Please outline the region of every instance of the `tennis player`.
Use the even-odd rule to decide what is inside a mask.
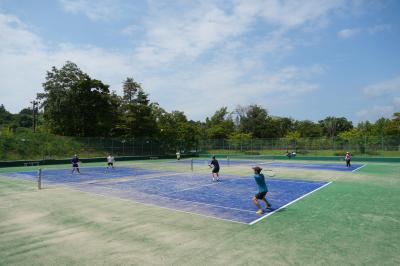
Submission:
[[[176,155],[177,160],[180,160],[181,156],[180,152],[178,151],[177,150]]]
[[[219,163],[215,156],[214,157],[213,155],[212,160],[209,165],[210,168],[212,168],[212,181],[220,181],[219,174],[219,172],[220,168]]]
[[[111,166],[112,169],[114,169],[114,164],[115,160],[111,153],[110,152],[107,158],[107,168],[108,170]]]
[[[346,152],[345,159],[346,163],[346,167],[351,167],[351,157],[349,152]]]
[[[255,166],[257,167],[253,167],[254,173],[254,178],[256,183],[258,187],[258,193],[254,196],[252,200],[253,202],[258,208],[257,214],[263,214],[264,212],[259,202],[259,200],[263,200],[266,204],[266,208],[270,208],[271,206],[269,202],[267,201],[266,197],[267,191],[268,193],[268,188],[266,184],[264,175],[261,172],[262,168]]]
[[[73,174],[75,170],[79,173],[80,173],[79,164],[80,161],[77,155],[75,154],[71,160],[72,166],[72,173],[70,174]]]

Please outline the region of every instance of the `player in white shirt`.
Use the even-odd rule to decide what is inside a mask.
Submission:
[[[115,160],[111,153],[110,153],[107,158],[107,168],[108,170],[111,166],[112,169],[114,169],[114,164]]]

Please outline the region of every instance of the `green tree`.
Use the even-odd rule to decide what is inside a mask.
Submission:
[[[318,122],[322,129],[323,134],[328,137],[332,137],[336,136],[341,132],[343,132],[349,130],[353,128],[353,126],[352,122],[348,120],[344,117],[336,118],[338,117],[330,117],[330,116]]]
[[[110,99],[110,95],[109,86],[96,79],[92,79],[85,73],[80,70],[77,65],[71,62],[67,62],[60,70],[53,66],[52,70],[47,72],[46,81],[43,85],[44,93],[38,93],[38,99],[42,100],[42,105],[44,109],[44,118],[51,131],[59,135],[78,136],[108,136],[116,119],[115,114],[115,107]]]
[[[320,137],[322,133],[322,129],[320,125],[309,120],[305,120],[303,121],[296,121],[294,126],[295,130],[299,133],[301,137]]]
[[[21,110],[18,115],[16,115],[14,119],[16,123],[19,127],[23,127],[30,128],[33,126],[33,112],[31,108],[25,108]]]
[[[274,137],[281,138],[286,136],[289,132],[294,130],[294,120],[290,118],[284,117],[273,117],[272,120],[276,133],[274,136]]]
[[[253,137],[258,138],[264,138],[273,137],[272,132],[273,132],[272,123],[272,119],[268,115],[267,110],[257,105],[251,105],[245,108],[241,107],[237,108],[237,112],[240,118],[239,126],[240,132],[245,133],[250,133]]]
[[[400,134],[400,112],[395,112],[393,115],[392,119],[391,119],[386,128],[386,130],[385,130],[387,135],[395,135],[399,136]]]
[[[124,83],[124,93],[122,99],[122,103],[121,107],[123,116],[122,118],[125,130],[124,135],[128,136],[137,137],[153,137],[158,133],[158,129],[155,117],[153,113],[153,109],[147,94],[145,93],[140,84],[136,82],[131,78],[127,78],[127,79]]]
[[[1,104],[0,107],[0,125],[3,125],[8,124],[12,121],[13,117],[13,116],[10,112],[6,110],[3,104]]]
[[[223,107],[216,111],[215,114],[210,118],[206,118],[206,125],[205,123],[208,138],[213,139],[224,139],[230,137],[228,136],[235,132],[235,125],[231,116],[227,110],[227,107]]]
[[[189,121],[183,112],[177,111],[172,111],[170,114],[156,104],[153,104],[153,112],[156,118],[157,123],[159,128],[159,136],[163,143],[167,143],[175,150],[189,150],[197,146],[199,139],[199,127],[200,129],[199,122]]]

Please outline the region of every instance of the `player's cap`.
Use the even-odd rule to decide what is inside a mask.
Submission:
[[[259,172],[263,169],[258,166],[253,167],[251,168],[258,172]]]
[[[346,152],[346,154],[349,154],[349,152]]]

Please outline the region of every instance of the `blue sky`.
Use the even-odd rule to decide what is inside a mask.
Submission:
[[[381,116],[389,117],[400,108],[400,1],[335,0],[329,1],[315,0],[299,1],[291,0],[181,1],[62,0],[56,1],[0,0],[0,102],[9,110],[16,112],[27,106],[41,88],[47,70],[54,66],[61,67],[67,60],[75,62],[85,72],[109,85],[120,94],[122,81],[127,77],[132,77],[142,84],[151,99],[169,111],[174,110],[184,111],[190,119],[203,120],[222,106],[227,106],[232,111],[239,105],[259,104],[268,109],[271,114],[299,119],[319,120],[327,116],[344,116],[356,123],[363,120],[374,121]]]

